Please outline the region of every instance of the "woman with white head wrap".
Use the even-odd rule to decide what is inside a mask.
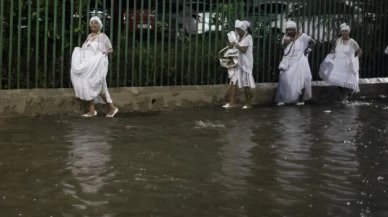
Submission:
[[[353,94],[359,92],[359,87],[358,83],[359,79],[359,58],[362,54],[362,51],[359,46],[357,42],[350,37],[350,27],[345,23],[340,25],[341,32],[341,36],[336,40],[335,47],[329,55],[325,59],[321,65],[320,73],[320,77],[324,80],[330,85],[334,86],[338,86],[340,91],[342,95],[342,100],[346,102],[347,100],[351,98]]]
[[[292,103],[297,102],[297,105],[304,105],[304,101],[309,99],[312,97],[311,84],[312,77],[310,68],[307,57],[311,51],[315,44],[314,40],[306,34],[297,32],[297,24],[293,21],[288,21],[285,23],[286,33],[283,38],[282,43],[284,50],[283,58],[279,66],[280,73],[279,80],[279,84],[275,100],[279,105],[283,105],[286,103]]]
[[[237,84],[239,88],[244,88],[245,91],[246,101],[243,109],[251,108],[251,104],[252,94],[250,89],[256,87],[254,79],[252,74],[253,66],[253,40],[252,36],[247,32],[250,27],[250,23],[248,21],[244,21],[236,20],[235,25],[235,32],[229,33],[228,36],[229,41],[228,45],[230,48],[234,48],[239,51],[238,64],[234,67],[228,69],[228,72],[231,84],[230,93],[230,102],[223,106],[224,108],[237,107],[236,100]],[[235,37],[231,37],[234,33]]]
[[[76,97],[89,102],[89,112],[83,115],[83,117],[93,117],[97,115],[97,112],[95,111],[94,102],[105,103],[109,105],[109,111],[106,117],[114,117],[118,110],[113,104],[107,88],[106,77],[108,70],[108,60],[107,55],[113,53],[112,45],[108,36],[101,32],[102,26],[101,18],[95,17],[90,18],[90,28],[91,32],[81,48],[79,47],[75,48],[72,55],[71,74],[71,78]]]

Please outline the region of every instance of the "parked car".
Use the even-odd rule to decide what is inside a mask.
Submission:
[[[199,34],[202,34],[208,32],[222,31],[222,28],[224,24],[224,22],[219,21],[218,23],[217,20],[217,16],[216,18],[217,11],[216,4],[210,5],[211,4],[206,2],[200,1],[196,2],[191,2],[186,3],[186,7],[191,7],[192,15],[194,19],[194,20],[197,24],[197,31],[195,31]]]
[[[129,32],[142,31],[155,30],[156,28],[155,10],[153,8],[154,5],[148,5],[148,1],[144,1],[143,6],[140,1],[136,2],[136,4],[135,5],[135,1],[131,1],[128,6],[126,3],[122,3],[123,17],[123,22],[124,28],[128,28]],[[127,8],[129,8],[128,12]]]
[[[337,37],[340,25],[345,22],[354,28],[355,27],[362,24],[362,10],[358,7],[348,3],[349,2],[343,2],[336,0],[328,0],[320,2],[296,3],[292,2],[288,3],[284,3],[286,6],[281,5],[281,1],[275,1],[276,9],[282,10],[282,13],[275,15],[269,15],[271,22],[269,26],[273,33],[280,38],[285,32],[284,24],[289,20],[295,21],[298,25],[299,31],[304,32],[315,38],[317,41],[331,41]],[[274,0],[272,2],[266,4],[274,4]]]
[[[334,0],[329,0],[314,2],[299,2],[295,1],[287,2],[283,0],[267,0],[261,2],[250,8],[248,15],[248,20],[251,21],[253,29],[254,28],[265,26],[265,28],[272,32],[273,36],[278,37],[279,42],[282,36],[285,32],[284,24],[289,20],[297,22],[299,30],[306,33],[320,41],[332,41],[337,35],[340,24],[345,22],[354,27],[361,25],[363,18],[362,10],[360,8],[348,1]]]
[[[108,1],[104,8],[104,5],[100,3],[101,2],[97,0],[93,0],[89,2],[89,18],[96,16],[100,18],[104,23],[103,29],[104,27],[105,32],[109,32],[111,23],[111,17],[112,19],[111,12],[111,5]],[[88,20],[86,15],[82,16],[83,20],[87,23],[90,21]],[[118,17],[118,15],[115,10],[116,10],[116,7],[114,7],[114,13],[115,13],[113,17]],[[88,13],[83,13],[86,14]]]
[[[190,35],[201,34],[208,32],[222,29],[222,26],[216,27],[212,22],[210,11],[211,6],[200,2],[189,3],[185,5],[181,1],[177,0],[171,0],[165,5],[161,2],[158,3],[155,8],[157,9],[157,22],[162,25],[168,28],[168,25],[171,24],[171,38],[178,37],[184,34]],[[163,15],[163,7],[165,12]],[[197,7],[200,9],[197,12]]]
[[[18,29],[18,28],[23,29],[28,29],[29,19],[31,19],[30,21],[32,26],[36,26],[37,18],[39,21],[41,26],[44,26],[44,24],[46,17],[44,8],[40,8],[36,5],[36,1],[31,0],[31,17],[29,17],[28,8],[28,2],[24,1],[21,6],[21,12],[20,27],[19,24],[19,17],[18,13],[13,12],[13,20],[12,24],[13,28]],[[72,19],[74,24],[78,23],[78,18],[80,17],[75,10],[73,16],[71,16],[71,8],[70,1],[66,0],[63,6],[57,10],[56,18],[58,23],[62,23],[63,18],[66,26],[70,26]],[[3,20],[4,28],[5,30],[11,27],[11,21],[9,16],[5,16]],[[55,18],[55,14],[53,10],[48,10],[47,18],[49,23],[54,22]],[[65,15],[66,16],[62,17],[62,9],[66,10],[65,11]],[[40,12],[40,16],[36,17],[38,9]]]
[[[254,28],[258,25],[261,24],[269,24],[273,21],[280,20],[287,13],[288,9],[288,4],[284,1],[270,1],[268,2],[262,3],[258,5],[253,5],[253,6],[249,8],[247,20],[251,23],[251,27]]]
[[[280,1],[279,2],[275,1],[272,1],[268,2],[264,2],[260,4],[256,4],[251,6],[248,11],[247,19],[251,24],[251,28],[253,31],[255,37],[262,37],[267,33],[269,28],[269,23],[270,25],[272,21],[275,21],[281,19],[286,13],[288,9],[288,5],[286,2]]]

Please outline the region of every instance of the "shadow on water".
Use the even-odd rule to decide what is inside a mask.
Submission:
[[[69,213],[80,213],[77,215],[95,215],[96,213],[91,210],[96,209],[102,209],[108,202],[108,194],[101,194],[105,186],[115,179],[115,169],[109,165],[111,158],[111,145],[109,141],[111,132],[109,125],[106,127],[101,127],[100,123],[79,123],[73,122],[68,127],[68,134],[64,137],[68,145],[68,156],[64,163],[67,170],[71,172],[71,176],[65,177],[61,182],[64,193],[71,196],[73,201],[72,207],[62,211],[63,216],[74,216]],[[104,217],[114,216],[108,210],[104,210]]]
[[[387,122],[388,104],[379,102],[355,102],[348,105],[340,104],[298,107],[262,107],[246,111],[215,108],[181,111],[107,119],[101,117],[93,119],[84,119],[76,117],[56,117],[0,120],[0,172],[1,176],[0,195],[0,207],[3,216],[52,216],[75,217],[101,216],[105,217],[138,216],[266,216],[270,217],[283,216],[387,216],[388,191],[388,139]]]

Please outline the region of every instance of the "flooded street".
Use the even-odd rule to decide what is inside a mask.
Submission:
[[[149,114],[125,114],[111,120],[103,117],[88,119],[73,116],[13,119],[0,120],[0,217],[36,216],[71,217],[214,217],[319,217],[329,216],[388,217],[388,102],[371,101],[348,104],[316,105],[276,107],[260,107],[249,110],[212,108]]]

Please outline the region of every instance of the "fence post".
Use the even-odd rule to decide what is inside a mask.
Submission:
[[[3,43],[4,25],[4,0],[0,0],[0,90],[2,89],[3,75]]]

